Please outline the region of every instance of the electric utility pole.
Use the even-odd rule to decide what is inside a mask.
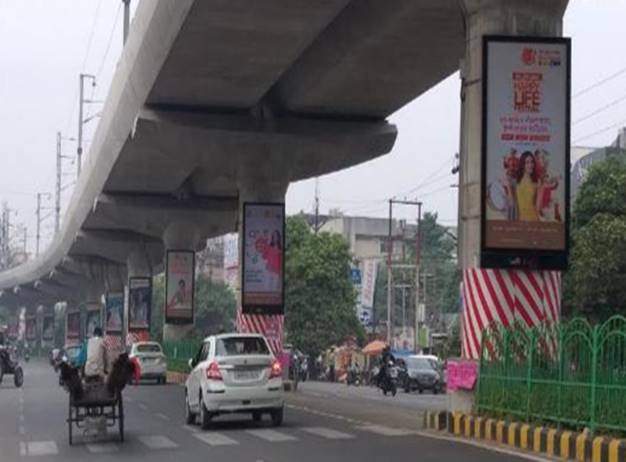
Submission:
[[[421,212],[422,202],[418,201],[389,199],[388,247],[387,266],[387,342],[391,344],[393,333],[393,296],[394,280],[393,269],[397,268],[406,270],[415,268],[416,274],[416,295],[415,346],[417,347],[418,311],[419,303],[419,282],[420,236]],[[401,264],[394,263],[393,258],[393,205],[406,205],[418,207],[418,220],[416,252],[417,256],[415,265],[403,263]]]
[[[56,177],[55,200],[55,234],[59,233],[60,227],[61,199],[61,192],[62,170],[62,165],[61,132],[57,132],[56,143]]]
[[[36,228],[36,256],[40,255],[39,254],[40,248],[40,241],[41,235],[40,236],[41,227],[41,221],[47,217],[42,218],[41,213],[42,209],[46,209],[46,207],[42,207],[41,201],[42,197],[49,198],[52,196],[48,193],[37,193],[37,198],[36,221],[37,219]]]
[[[314,234],[318,234],[320,228],[319,219],[319,177],[315,177],[315,187],[314,210]]]
[[[92,79],[92,86],[96,86],[96,76],[89,74],[80,73],[79,78],[79,99],[78,132],[77,161],[77,178],[80,176],[82,163],[83,143],[83,126],[86,121],[83,118],[83,114],[84,104],[92,101],[85,100],[84,95],[84,83],[85,79]]]
[[[123,34],[123,43],[125,46],[127,39],[129,30],[130,18],[130,0],[122,0],[122,1],[124,5],[124,11]]]
[[[421,264],[421,250],[422,245],[421,232],[422,202],[417,202],[418,210],[416,246],[416,294],[415,317],[415,347],[417,353],[418,342],[420,302],[420,294],[419,287]],[[424,302],[424,308],[425,306],[425,300]]]

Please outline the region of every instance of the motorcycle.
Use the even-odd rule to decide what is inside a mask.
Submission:
[[[385,396],[390,392],[394,397],[397,393],[398,373],[398,369],[391,360],[389,361],[386,367],[382,378],[379,383],[379,386],[383,392]]]
[[[356,386],[360,386],[362,381],[360,374],[356,369],[349,369],[347,372],[346,378],[346,382],[347,386],[353,385]]]
[[[18,388],[22,386],[24,378],[23,370],[15,356],[15,352],[6,347],[0,346],[0,383],[2,382],[4,375],[13,375],[14,385]]]

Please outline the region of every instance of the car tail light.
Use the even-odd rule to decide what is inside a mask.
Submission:
[[[282,377],[282,367],[279,361],[275,359],[272,363],[270,370],[270,379],[273,378],[277,378]]]
[[[219,366],[217,362],[213,361],[214,362],[211,362],[206,370],[206,375],[207,379],[212,380],[222,381],[223,379],[222,375],[220,371]]]

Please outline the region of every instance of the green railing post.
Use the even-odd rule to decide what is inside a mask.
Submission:
[[[529,356],[527,362],[527,392],[526,415],[526,421],[530,422],[531,397],[532,389],[532,372],[534,361],[534,355],[536,339],[536,331],[532,330],[530,334],[530,346],[528,354]]]
[[[503,338],[504,340],[504,367],[505,385],[502,389],[502,396],[501,403],[502,401],[503,410],[510,411],[509,402],[507,398],[507,391],[511,391],[511,381],[509,372],[510,370],[511,348],[510,347],[511,338],[511,334],[509,330],[505,330]]]
[[[476,394],[477,392],[477,405],[476,403],[477,412],[480,413],[481,409],[481,403],[482,399],[481,394],[481,383],[483,379],[484,363],[483,365],[485,335],[486,336],[489,329],[483,329],[481,337],[479,363],[478,372],[477,389]]]
[[[557,363],[558,371],[557,396],[557,420],[560,424],[563,418],[562,405],[562,393],[564,370],[564,339],[563,330],[562,326],[559,326],[558,345],[558,354],[557,358],[558,364]]]
[[[599,326],[595,326],[592,335],[592,362],[591,366],[592,370],[591,383],[591,398],[590,421],[590,429],[593,435],[597,427],[596,418],[597,383],[597,369],[599,341]]]

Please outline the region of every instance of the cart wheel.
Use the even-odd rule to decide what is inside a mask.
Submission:
[[[15,387],[20,388],[23,384],[24,378],[23,371],[21,367],[17,367],[14,372],[14,383]]]
[[[71,401],[69,406],[68,421],[68,428],[69,446],[73,445],[72,423],[72,410]]]
[[[123,402],[121,393],[119,394],[118,407],[118,411],[119,415],[118,417],[118,421],[120,440],[122,442],[124,442],[124,413]]]

